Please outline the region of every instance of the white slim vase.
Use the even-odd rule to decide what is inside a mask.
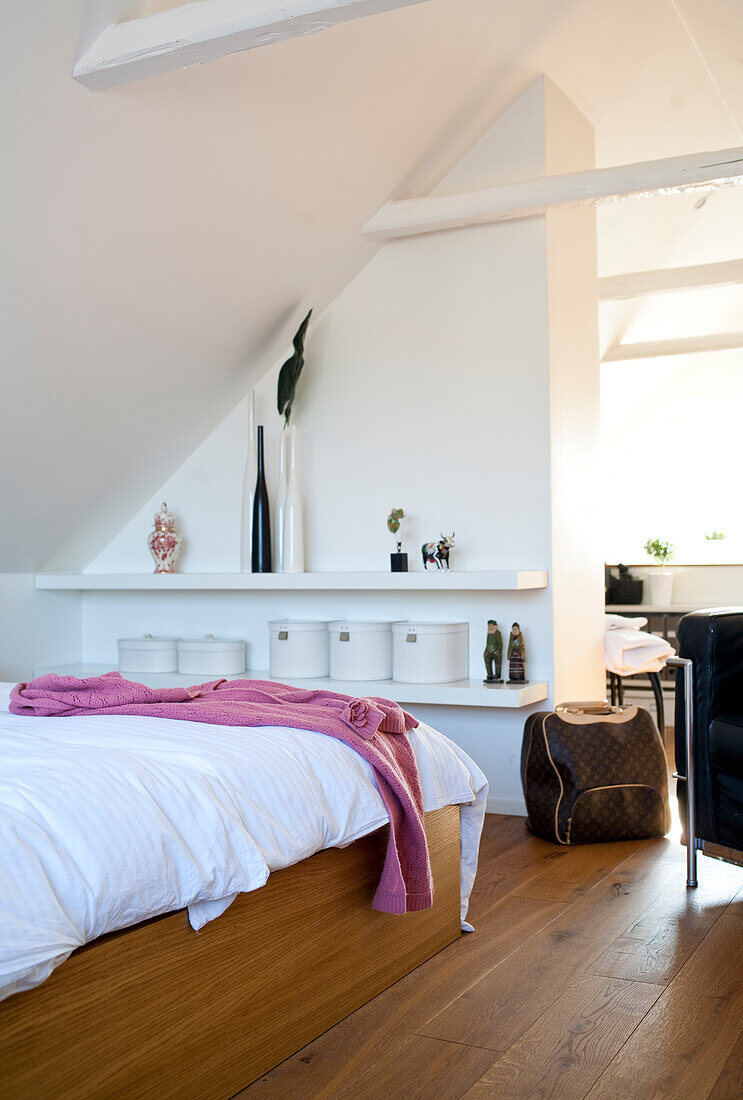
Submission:
[[[253,501],[257,478],[257,452],[255,410],[255,391],[251,389],[248,395],[248,430],[247,451],[242,494],[241,539],[240,568],[242,572],[252,572],[252,529]]]
[[[288,573],[303,573],[305,569],[304,548],[304,527],[302,501],[297,459],[296,432],[293,425],[290,431],[290,453],[288,482],[283,530],[283,572]]]
[[[284,572],[284,527],[288,487],[287,474],[287,433],[282,428],[279,440],[279,471],[277,491],[275,501],[273,522],[274,542],[274,549],[273,564],[274,572],[280,573]]]

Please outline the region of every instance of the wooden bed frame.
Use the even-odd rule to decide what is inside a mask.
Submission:
[[[227,911],[196,935],[182,910],[103,937],[77,951],[40,986],[0,1002],[0,1096],[9,1100],[81,1097],[225,1100],[460,936],[459,807],[446,807],[425,817],[436,894],[434,908],[400,917],[374,912],[370,904],[381,872],[388,832],[386,827],[342,850],[328,850],[271,875],[265,887],[237,898]]]

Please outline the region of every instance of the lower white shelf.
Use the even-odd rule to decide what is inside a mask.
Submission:
[[[504,708],[514,709],[531,705],[548,698],[549,686],[546,682],[531,682],[521,685],[506,684],[489,686],[476,679],[467,679],[444,684],[404,684],[393,681],[343,681],[326,678],[312,679],[287,679],[283,681],[294,686],[312,689],[323,689],[354,696],[377,696],[391,699],[402,704],[423,704]],[[151,687],[186,686],[216,678],[180,675],[176,673],[158,674],[131,673],[123,675],[127,678]],[[96,676],[112,670],[113,666],[102,664],[73,664],[35,670],[35,675],[54,673],[82,678]],[[226,679],[249,678],[272,680],[267,671],[251,670],[238,677],[232,675]]]

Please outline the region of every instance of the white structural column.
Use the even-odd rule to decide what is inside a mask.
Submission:
[[[94,91],[176,69],[205,63],[227,55],[290,38],[321,31],[350,20],[425,1],[421,0],[197,0],[137,18],[126,18],[126,9],[131,0],[89,0],[91,11],[85,14],[88,27],[95,26],[97,33],[93,35],[84,29],[81,37],[83,49],[73,69],[73,77]],[[102,6],[111,16],[110,22],[102,26],[100,13],[95,10]]]
[[[541,214],[556,207],[593,206],[623,198],[707,190],[743,182],[743,147],[611,167],[543,176],[459,193],[398,200],[386,203],[363,228],[364,235],[372,239],[389,239],[477,224],[510,220]]]
[[[556,702],[604,697],[603,619],[604,587],[600,533],[601,498],[599,480],[600,381],[597,284],[596,213],[592,205],[553,207],[546,212],[549,349],[550,433],[550,500],[554,689]],[[545,170],[549,174],[589,168],[594,162],[594,130],[588,121],[558,89],[546,82]]]

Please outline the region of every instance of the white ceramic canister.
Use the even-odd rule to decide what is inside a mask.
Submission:
[[[163,673],[176,672],[178,667],[177,650],[177,639],[173,637],[156,637],[146,634],[139,637],[118,640],[119,661],[118,666],[121,673]]]
[[[329,676],[329,637],[327,621],[296,621],[283,620],[269,622],[270,638],[270,677],[277,679],[310,678],[321,678]]]
[[[403,683],[445,683],[469,678],[469,624],[465,622],[429,622],[411,621],[392,623],[393,649],[393,680]]]
[[[185,639],[178,641],[178,672],[182,674],[205,676],[225,676],[238,675],[246,671],[246,645],[245,640],[219,639],[210,634],[198,639]]]
[[[389,680],[392,675],[392,642],[391,623],[342,620],[328,623],[330,639],[330,677],[337,680],[364,681]]]

